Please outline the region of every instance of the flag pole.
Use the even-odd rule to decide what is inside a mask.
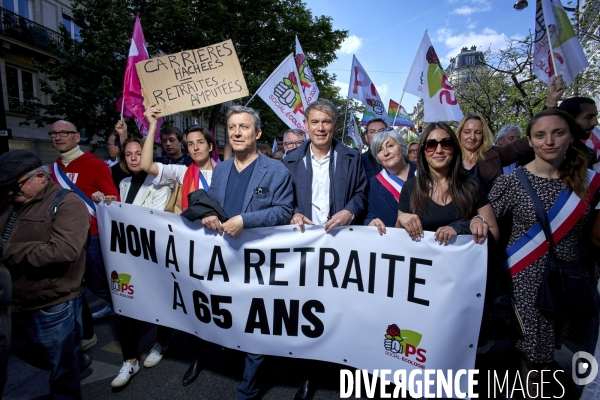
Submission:
[[[550,54],[550,58],[553,70],[555,76],[557,73],[557,71],[555,65],[554,56],[552,46],[552,42],[550,36],[548,24],[546,23],[546,19],[544,15],[544,21],[546,32],[548,39],[549,48]]]
[[[399,103],[398,107],[395,114],[394,119],[392,123],[392,127],[395,126],[395,122],[397,118],[397,116],[399,112],[403,98],[405,91],[403,90]]]
[[[264,82],[262,86],[261,84],[261,86],[254,94],[245,105],[246,108],[250,102],[251,102],[258,92],[262,87],[264,84]]]
[[[347,117],[348,109],[349,98],[347,96],[347,100],[346,107],[344,117],[343,131],[342,138],[342,144],[344,139],[345,134],[346,122]]]
[[[123,119],[124,109],[124,97],[122,97],[122,101],[121,114],[121,121],[125,120]]]

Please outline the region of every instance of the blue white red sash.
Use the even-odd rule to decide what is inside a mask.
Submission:
[[[94,202],[86,195],[71,181],[63,170],[62,170],[57,162],[55,162],[52,167],[52,177],[55,182],[64,188],[71,190],[81,198],[86,205],[89,213],[92,218],[96,219],[96,211]]]
[[[385,168],[380,173],[376,175],[377,180],[392,194],[398,202],[400,198],[401,189],[405,181],[398,177],[394,175],[387,172]]]
[[[529,266],[542,256],[548,251],[548,243],[539,221],[533,226],[520,238],[507,249],[506,252],[508,258],[505,264],[505,268],[509,271],[510,275],[514,276]],[[554,204],[548,212],[548,216],[552,233],[554,243],[558,243],[573,227],[581,218],[586,211],[589,205],[582,200],[573,192],[565,188],[561,192]],[[588,194],[589,201],[600,186],[600,174],[588,169],[586,190]]]

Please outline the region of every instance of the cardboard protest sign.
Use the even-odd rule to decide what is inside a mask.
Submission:
[[[146,60],[137,63],[136,67],[142,87],[145,108],[156,103],[162,110],[161,116],[168,115],[187,110],[201,108],[248,96],[249,92],[232,41],[228,40],[210,46]]]

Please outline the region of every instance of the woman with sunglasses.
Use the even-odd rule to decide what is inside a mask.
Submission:
[[[167,184],[181,184],[181,198],[177,197],[176,210],[185,211],[188,206],[188,194],[199,189],[208,190],[212,180],[215,163],[211,156],[216,147],[211,133],[204,127],[193,125],[186,130],[182,140],[194,162],[187,167],[183,165],[170,165],[154,162],[153,155],[153,144],[156,131],[157,115],[162,111],[155,104],[146,109],[144,115],[149,124],[148,135],[142,150],[141,167],[146,172],[155,177],[154,182],[162,185]],[[184,375],[182,383],[186,386],[193,382],[198,376],[202,368],[200,358],[203,348],[203,340],[192,336],[192,352],[194,356],[194,360]],[[156,365],[161,359],[167,347],[166,342],[172,333],[170,328],[159,327],[162,332],[158,341],[145,361],[143,366],[150,367]]]
[[[407,180],[414,178],[417,166],[411,162],[407,162],[405,156],[408,145],[401,135],[392,128],[388,128],[374,135],[371,142],[370,150],[379,164],[383,166],[383,170],[369,180],[368,204],[369,204],[365,225],[377,227],[380,234],[386,233],[386,227],[394,227],[397,219],[398,209],[398,203],[402,187]]]
[[[499,234],[494,214],[486,195],[477,179],[461,173],[462,153],[455,134],[447,124],[439,122],[429,124],[421,136],[419,143],[419,153],[416,177],[407,181],[402,187],[398,210],[397,226],[404,228],[413,240],[419,241],[425,230],[435,232],[435,237],[438,242],[445,245],[459,234],[472,234],[475,242],[481,245],[485,240],[489,230],[496,239]]]
[[[498,217],[511,216],[512,226],[507,253],[513,255],[507,261],[511,277],[510,289],[512,300],[523,328],[523,338],[516,341],[516,347],[521,353],[521,376],[527,376],[531,370],[530,381],[540,381],[539,369],[548,369],[554,358],[554,348],[560,348],[566,333],[576,331],[577,320],[570,315],[568,320],[542,313],[535,306],[547,263],[547,249],[541,254],[526,250],[534,244],[532,232],[539,226],[533,201],[518,177],[517,170],[522,169],[537,194],[551,222],[554,238],[565,235],[554,244],[554,253],[560,261],[585,266],[589,246],[588,239],[600,237],[600,226],[595,209],[600,199],[600,191],[593,189],[598,187],[598,175],[587,169],[585,155],[572,146],[580,127],[572,117],[559,109],[548,109],[537,114],[529,123],[526,131],[527,139],[535,153],[535,160],[512,172],[497,179],[489,195],[491,204]],[[594,216],[596,221],[594,228],[590,229]],[[579,215],[577,209],[583,210]]]
[[[484,119],[479,114],[466,114],[460,123],[457,130],[457,134],[463,157],[462,162],[463,172],[476,176],[484,187],[486,194],[490,191],[496,178],[503,174],[503,167],[508,166],[528,156],[532,156],[532,152],[525,138],[516,140],[509,145],[500,147],[494,145],[495,138]]]

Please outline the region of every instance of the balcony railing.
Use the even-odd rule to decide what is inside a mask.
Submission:
[[[36,23],[4,8],[0,8],[0,34],[7,36],[20,41],[51,52],[56,50],[57,46],[61,46],[61,37],[59,33],[44,26]]]

